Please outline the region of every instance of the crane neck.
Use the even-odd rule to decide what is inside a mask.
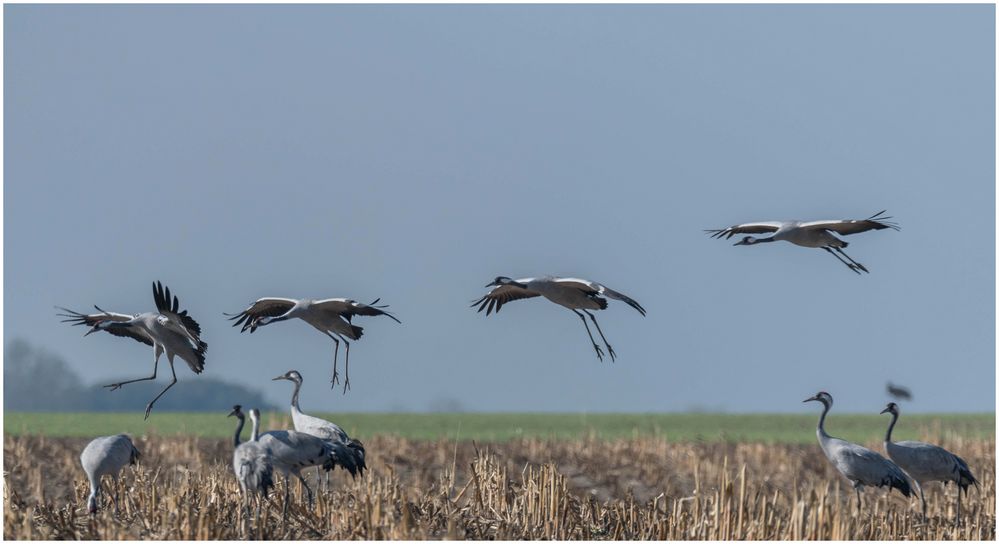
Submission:
[[[823,410],[820,416],[817,426],[817,433],[820,438],[828,438],[829,436],[824,427],[825,418],[831,407],[823,401]]]
[[[898,414],[895,412],[891,412],[892,418],[890,423],[887,429],[885,437],[885,442],[886,444],[891,442],[891,437],[893,430],[898,418]]]
[[[238,447],[240,444],[240,436],[245,424],[245,417],[241,414],[236,417],[238,417],[238,423],[236,431],[234,437],[234,447]]]
[[[291,400],[291,405],[294,411],[301,412],[299,405],[299,395],[301,384],[299,381],[294,381],[294,387],[293,394]]]
[[[252,424],[251,431],[251,438],[253,442],[257,442],[259,438],[259,421],[257,417],[251,417]]]

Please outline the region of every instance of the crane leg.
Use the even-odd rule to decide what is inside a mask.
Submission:
[[[350,389],[349,374],[349,359],[350,343],[345,339],[343,339],[346,347],[345,350],[345,375],[343,395]]]
[[[154,370],[152,376],[145,378],[140,378],[102,386],[108,388],[112,391],[122,387],[123,385],[140,381],[156,380],[158,364],[158,360],[164,351],[157,345],[154,351]]]
[[[843,252],[841,248],[835,248],[833,249],[850,261],[853,265],[866,273],[869,273],[865,266],[849,257],[845,252]]]
[[[859,518],[861,515],[861,498],[860,489],[859,487],[855,487],[856,494],[857,500],[857,517]]]
[[[247,540],[253,540],[251,519],[250,517],[249,498],[247,493],[243,493],[243,520],[245,524],[245,528],[246,536]]]
[[[575,309],[571,309],[582,321],[590,339],[593,346],[597,354],[598,359],[602,362],[603,358],[603,354],[602,350],[592,337],[592,334],[589,328],[584,315]]]
[[[920,493],[920,499],[921,503],[922,517],[925,524],[926,521],[926,504],[922,487],[923,486],[917,483],[918,488]]]
[[[844,260],[831,249],[828,247],[823,247],[823,249],[835,257],[853,271],[858,274],[860,274],[860,270],[857,270],[856,266]]]
[[[255,523],[259,528],[261,523],[260,521],[262,505],[264,498],[260,496],[255,496],[256,504],[256,514]],[[263,538],[261,534],[261,539]]]
[[[960,486],[956,486],[957,488],[957,513],[956,517],[955,526],[960,526],[961,520],[961,490]]]
[[[284,503],[282,511],[282,523],[286,522],[287,519],[288,507],[290,499],[290,476],[286,476],[285,480],[286,482],[286,487],[284,499]]]
[[[586,310],[582,311],[587,314],[596,327],[600,336],[604,343],[613,362],[616,358],[616,354],[611,346],[607,341],[594,315],[590,312]]]
[[[304,478],[301,474],[297,474],[297,476],[302,485],[305,489],[307,493],[307,498],[310,509],[312,508],[313,504],[313,494],[311,489]]]
[[[117,475],[112,475],[113,494],[112,498],[115,510],[115,515],[119,516],[120,513],[119,508],[119,492],[118,479]]]
[[[331,388],[339,382],[337,367],[338,350],[339,346],[339,340],[333,335],[328,332],[327,331],[327,335],[331,337],[335,343],[334,354],[334,359],[333,372],[331,380]]]
[[[177,382],[175,371],[174,364],[172,357],[168,356],[168,362],[170,365],[172,376],[172,381],[154,398],[147,405],[145,410],[145,414],[144,419],[148,419],[149,415],[154,404],[159,398]]]

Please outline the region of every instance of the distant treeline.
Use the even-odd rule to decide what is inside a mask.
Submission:
[[[148,401],[170,382],[168,365],[161,365],[161,372],[157,380],[131,384],[112,392],[100,384],[86,385],[60,356],[34,346],[22,339],[15,339],[7,344],[4,351],[4,409],[18,411],[143,411]],[[200,377],[180,381],[156,403],[156,411],[223,411],[236,403],[268,409],[273,409],[260,392],[235,384],[212,378]],[[140,376],[149,369],[145,368],[127,379]],[[116,381],[110,378],[106,383]]]

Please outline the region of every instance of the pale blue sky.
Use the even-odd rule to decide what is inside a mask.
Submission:
[[[823,388],[834,394],[840,411],[880,411],[888,378],[914,389],[913,411],[987,411],[995,407],[995,6],[693,6],[162,6],[6,5],[4,9],[5,339],[21,337],[59,353],[91,381],[149,375],[152,353],[144,345],[59,324],[53,305],[141,312],[152,308],[150,281],[162,279],[201,323],[209,346],[206,374],[257,386],[278,403],[286,401],[291,388],[269,378],[295,367],[307,378],[302,402],[308,410],[421,410],[444,398],[474,410],[673,411],[700,407],[733,411],[809,411],[800,401]],[[402,320],[362,319],[367,334],[352,347],[352,390],[346,397],[327,388],[333,345],[303,323],[282,323],[242,336],[221,316],[261,296],[383,298]],[[597,316],[619,356],[616,364],[598,363],[576,316],[543,300],[520,301],[487,318],[467,306],[497,274],[518,277],[552,273],[590,278],[635,297],[649,310],[646,319],[619,302]],[[903,229],[850,236],[849,254],[872,271],[859,278],[824,252],[780,244],[744,248],[707,238],[701,230],[754,220],[864,217],[886,208]],[[179,362],[180,378],[194,376]]]

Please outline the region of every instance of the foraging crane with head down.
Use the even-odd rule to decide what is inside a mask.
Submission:
[[[713,237],[729,239],[736,234],[774,233],[768,237],[756,238],[748,235],[733,245],[750,245],[778,241],[786,241],[799,246],[811,248],[820,248],[828,252],[857,274],[869,272],[865,266],[851,258],[842,250],[850,245],[835,235],[849,235],[873,230],[892,229],[897,231],[901,229],[896,223],[889,221],[891,217],[883,216],[884,210],[866,219],[858,220],[773,221],[746,223],[722,229],[706,229]]]
[[[478,312],[486,311],[487,316],[495,310],[498,313],[502,306],[511,301],[542,296],[552,302],[568,309],[578,316],[582,321],[599,360],[603,360],[603,352],[592,336],[584,315],[589,316],[596,327],[612,360],[616,359],[616,354],[606,339],[591,310],[605,310],[608,305],[607,298],[623,301],[645,316],[647,312],[639,303],[627,296],[596,282],[575,278],[549,276],[538,278],[524,278],[515,280],[501,275],[484,287],[494,287],[488,293],[473,303],[472,307],[478,306]]]
[[[335,344],[333,372],[330,385],[338,384],[337,357],[340,340],[346,344],[344,394],[349,388],[349,358],[350,344],[348,340],[360,340],[364,329],[351,323],[353,316],[386,316],[401,324],[395,316],[385,311],[386,305],[376,306],[378,299],[369,304],[359,303],[351,299],[335,298],[320,300],[265,297],[260,299],[238,314],[224,314],[234,321],[233,326],[243,325],[240,332],[254,332],[257,328],[272,323],[297,318],[309,324],[333,340]]]
[[[940,480],[944,485],[952,481],[958,485],[956,517],[955,524],[960,525],[961,499],[961,491],[967,493],[968,487],[973,484],[977,488],[979,483],[962,458],[939,446],[916,441],[908,441],[892,442],[891,435],[899,416],[899,409],[897,403],[889,402],[881,414],[890,413],[892,417],[885,436],[884,445],[888,456],[910,476],[917,485],[920,495],[923,519],[926,519],[926,504],[923,492],[923,484]]]
[[[105,311],[94,305],[100,313],[86,314],[62,308],[58,308],[67,313],[58,315],[74,325],[87,325],[92,327],[84,336],[100,330],[106,331],[116,336],[128,337],[153,347],[154,367],[152,376],[105,385],[113,391],[127,384],[142,381],[154,380],[157,375],[158,359],[165,352],[172,372],[172,382],[147,404],[144,418],[148,418],[154,403],[177,382],[174,366],[174,357],[178,356],[185,361],[193,372],[199,374],[204,370],[207,345],[200,337],[201,327],[186,311],[179,311],[179,301],[176,296],[171,296],[170,290],[157,281],[153,285],[154,301],[157,311],[131,315]]]
[[[868,448],[828,435],[824,428],[824,421],[833,404],[833,399],[829,393],[822,391],[802,402],[818,401],[824,406],[816,430],[821,449],[832,465],[853,484],[857,497],[857,512],[860,516],[861,500],[860,492],[864,485],[878,487],[887,486],[898,490],[906,497],[910,497],[911,489],[905,473],[894,463]]]
[[[129,436],[122,434],[118,435],[99,437],[91,441],[82,452],[80,458],[82,465],[90,483],[90,493],[88,499],[88,512],[95,515],[98,509],[97,500],[98,494],[102,491],[101,482],[101,476],[110,475],[114,484],[113,500],[116,514],[118,513],[118,474],[124,466],[136,464],[141,455]]]

